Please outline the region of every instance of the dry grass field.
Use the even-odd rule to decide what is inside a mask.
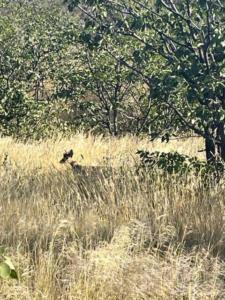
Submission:
[[[112,139],[79,134],[72,139],[25,144],[6,138],[0,140],[0,245],[5,246],[19,274],[19,280],[0,280],[0,299],[35,300],[41,299],[54,300],[94,300],[199,299],[225,299],[225,188],[223,181],[210,190],[201,185],[198,179],[191,176],[182,181],[180,178],[151,175],[151,171],[138,175],[135,171],[138,164],[138,158],[135,154],[137,149],[161,150],[166,151],[176,150],[189,155],[196,155],[198,150],[203,148],[201,140],[193,139],[171,142],[165,145],[159,142],[149,143],[147,139],[128,137]],[[78,162],[83,165],[113,167],[113,172],[93,172],[85,175],[74,174],[69,165],[62,165],[58,163],[65,149],[73,148]],[[4,162],[6,152],[8,156]]]

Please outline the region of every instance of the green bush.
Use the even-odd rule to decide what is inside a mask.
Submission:
[[[177,152],[171,152],[167,153],[163,152],[152,152],[140,150],[136,153],[139,155],[141,162],[141,167],[153,170],[161,170],[165,173],[182,175],[187,174],[193,174],[196,176],[200,176],[204,178],[209,176],[213,178],[218,179],[224,171],[224,164],[220,161],[218,161],[214,164],[210,164],[204,161],[200,160],[196,157],[190,157],[186,155],[180,154]]]

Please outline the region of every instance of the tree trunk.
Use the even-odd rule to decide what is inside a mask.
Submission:
[[[118,118],[117,107],[115,106],[112,107],[112,112],[111,119],[112,127],[111,131],[113,135],[113,136],[117,136],[118,134]]]
[[[214,129],[211,130],[211,132],[206,132],[205,139],[206,158],[208,163],[215,163],[219,161],[217,160],[221,160],[225,162],[225,131],[224,124],[225,123],[221,122],[216,125]]]
[[[218,155],[221,160],[225,161],[225,137],[224,126],[224,122],[223,124],[222,122],[218,124],[217,128],[216,137],[217,151]]]
[[[208,133],[205,138],[205,142],[206,156],[207,162],[211,164],[215,163],[216,156],[215,153],[216,155],[216,150],[215,143],[213,137],[211,137]]]

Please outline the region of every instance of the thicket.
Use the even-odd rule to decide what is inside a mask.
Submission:
[[[152,114],[151,119],[156,127],[153,126],[153,135],[157,135],[160,130],[167,140],[177,131],[188,129],[193,131],[204,139],[207,161],[214,163],[218,157],[225,161],[225,134],[224,130],[225,120],[225,42],[224,38],[225,20],[225,7],[223,1],[217,0],[199,0],[195,1],[189,0],[182,1],[164,0],[141,1],[131,0],[112,1],[88,0],[65,0],[70,10],[78,10],[84,16],[85,22],[83,40],[92,48],[104,49],[113,57],[142,78],[148,87],[149,97],[152,106],[156,108],[156,115]],[[130,51],[122,51],[119,57],[113,45],[117,43],[129,45],[129,42],[136,46],[128,47]]]
[[[84,21],[78,12],[70,13],[62,4],[55,1],[48,2],[30,1],[0,1],[0,41],[1,45],[0,52],[1,59],[0,66],[0,129],[2,135],[11,135],[15,137],[37,139],[51,136],[58,132],[69,132],[81,129],[116,135],[130,132],[138,134],[148,130],[150,107],[147,88],[139,77],[133,74],[131,70],[116,60],[103,50],[89,49],[84,41],[88,37],[82,27]],[[119,53],[126,51],[128,43],[115,44],[115,50]],[[129,42],[131,49],[136,45]]]

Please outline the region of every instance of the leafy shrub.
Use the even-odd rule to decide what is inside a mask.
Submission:
[[[200,160],[196,157],[190,157],[186,155],[180,154],[177,152],[171,152],[167,153],[163,152],[158,152],[158,151],[150,153],[149,151],[140,150],[136,152],[140,156],[141,162],[141,167],[155,169],[159,169],[166,173],[173,174],[179,174],[179,175],[191,173],[197,176],[199,175],[203,177],[207,177],[209,175],[215,178],[219,178],[224,171],[224,165],[220,160],[214,164],[208,164],[207,162]]]
[[[37,102],[31,99],[23,103],[15,108],[14,106],[9,108],[9,112],[4,111],[4,118],[2,117],[0,112],[0,131],[2,136],[11,136],[17,139],[28,140],[32,139],[35,140],[40,140],[54,136],[60,133],[69,133],[72,128],[68,122],[61,117],[63,110],[62,105],[56,101],[52,101],[51,103],[44,101]],[[16,113],[13,112],[17,109]]]

